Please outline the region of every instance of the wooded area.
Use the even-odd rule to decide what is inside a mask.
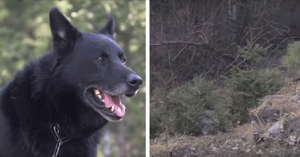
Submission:
[[[151,151],[151,156],[260,156],[283,156],[289,154],[288,156],[297,156],[298,151],[290,151],[277,140],[275,146],[263,141],[264,146],[257,144],[253,136],[265,139],[271,139],[261,135],[269,133],[267,126],[278,124],[284,119],[289,122],[288,118],[296,119],[282,116],[291,114],[281,109],[275,109],[270,110],[261,106],[264,97],[268,95],[277,100],[276,94],[282,94],[286,104],[298,91],[297,82],[300,76],[299,66],[300,54],[298,41],[300,36],[299,7],[300,1],[292,0],[287,1],[279,0],[184,0],[153,0],[150,4],[150,73],[151,87],[150,91],[151,97],[150,103]],[[242,149],[237,146],[237,142],[233,142],[232,146],[227,146],[230,141],[242,141],[246,148]],[[298,128],[295,133],[285,132],[288,138],[292,133],[298,138]],[[259,124],[259,129],[248,129],[253,128],[254,124]],[[266,147],[275,149],[280,151],[268,151]],[[269,117],[275,113],[275,120]],[[294,150],[298,150],[298,146],[293,145]],[[285,123],[283,129],[289,125]]]
[[[135,71],[145,80],[145,3],[143,0],[127,1],[104,1],[82,0],[69,1],[65,0],[61,1],[29,0],[15,1],[17,0],[2,0],[0,3],[0,68],[0,86],[4,85],[11,80],[17,70],[21,69],[26,62],[36,58],[44,54],[48,51],[52,49],[52,41],[48,17],[50,9],[55,6],[59,8],[79,30],[90,32],[95,32],[106,24],[106,13],[112,13],[116,20],[116,39],[126,54],[128,59],[127,65]],[[145,83],[141,88],[138,95],[130,100],[126,98],[124,103],[127,104],[127,114],[122,122],[110,124],[106,127],[99,150],[98,157],[106,156],[135,157],[145,156]]]

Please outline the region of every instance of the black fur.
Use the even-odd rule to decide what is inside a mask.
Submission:
[[[85,94],[90,87],[96,87],[113,95],[124,95],[133,96],[141,83],[140,77],[124,65],[125,55],[114,39],[114,18],[109,14],[107,24],[100,30],[96,33],[88,33],[77,30],[60,12],[57,8],[53,8],[50,12],[50,23],[53,40],[53,50],[40,58],[30,62],[21,70],[16,74],[13,80],[0,90],[0,157],[51,157],[55,148],[56,142],[50,130],[50,126],[54,124],[59,124],[61,136],[71,139],[62,145],[58,155],[60,157],[96,157],[97,149],[101,133],[101,128],[107,124],[108,120],[119,120],[118,117],[111,117],[105,118],[93,109]],[[101,56],[103,60],[98,60]]]

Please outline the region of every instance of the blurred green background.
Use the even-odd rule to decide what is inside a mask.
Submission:
[[[12,79],[16,71],[22,68],[27,61],[38,57],[42,55],[47,51],[52,49],[52,40],[49,25],[48,13],[53,6],[57,6],[65,15],[79,30],[89,32],[94,32],[101,28],[106,22],[106,14],[111,13],[115,16],[116,24],[117,41],[127,55],[128,60],[127,65],[137,72],[145,81],[145,0],[106,0],[102,1],[98,0],[62,0],[58,1],[42,0],[1,0],[0,4],[0,86],[2,86]],[[125,119],[119,123],[110,123],[106,128],[99,149],[98,157],[120,156],[121,157],[138,157],[145,156],[145,82],[138,95],[134,98],[125,100],[127,111]]]

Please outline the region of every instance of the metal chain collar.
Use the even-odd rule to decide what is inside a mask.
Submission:
[[[70,140],[69,138],[61,137],[59,134],[59,124],[53,124],[55,125],[50,125],[50,130],[56,141],[57,142],[53,153],[52,157],[57,157],[58,154],[61,146],[66,142]]]

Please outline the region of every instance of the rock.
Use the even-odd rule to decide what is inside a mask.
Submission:
[[[290,135],[287,140],[286,142],[291,146],[295,146],[297,143],[299,139],[297,136],[291,135]]]
[[[293,135],[299,137],[300,137],[300,118],[297,118],[289,120],[286,126],[286,133],[289,135]]]
[[[298,93],[292,97],[291,100],[292,101],[296,102],[300,100],[300,93]]]
[[[220,126],[220,122],[218,121],[217,116],[214,112],[215,111],[206,110],[202,116],[201,115],[200,124],[202,125],[201,132],[204,135],[212,135],[217,134]]]
[[[189,126],[189,130],[186,131],[188,134],[196,136],[201,135],[212,135],[217,134],[220,130],[220,123],[217,116],[214,111],[209,110],[205,110],[195,121],[197,122],[192,125],[194,126]]]
[[[244,151],[247,153],[248,153],[252,150],[249,148]]]
[[[266,133],[267,138],[269,135],[278,135],[282,133],[284,128],[284,119],[282,119],[272,125],[268,130]]]
[[[256,125],[258,123],[254,120],[251,120],[250,124],[252,125]]]
[[[258,150],[260,151],[256,152],[257,155],[263,155],[263,151],[262,150]]]
[[[258,113],[258,116],[265,121],[269,122],[273,122],[278,120],[280,117],[280,111],[279,109],[275,109],[269,108],[271,109],[266,109],[261,111],[261,112]]]

